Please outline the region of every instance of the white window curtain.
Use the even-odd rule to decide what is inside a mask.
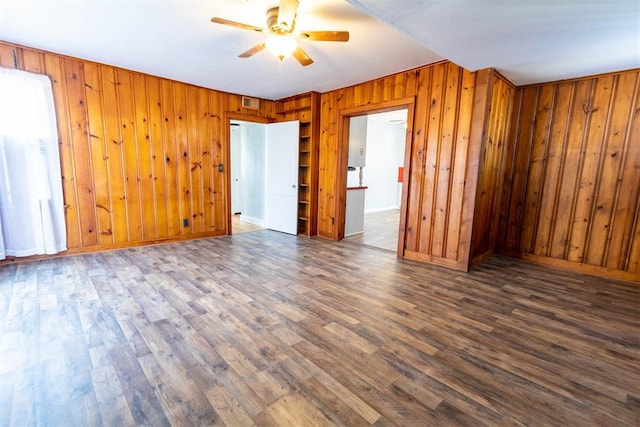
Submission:
[[[66,250],[66,234],[57,130],[51,83],[48,76],[0,67],[0,259],[10,256],[26,256],[40,254],[52,254]]]

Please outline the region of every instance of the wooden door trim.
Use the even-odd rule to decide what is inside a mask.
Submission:
[[[346,208],[347,171],[348,155],[349,127],[349,118],[354,117],[403,109],[407,108],[407,125],[405,135],[404,171],[398,238],[397,257],[404,257],[404,246],[409,182],[412,146],[413,142],[413,129],[415,97],[407,97],[401,99],[349,108],[345,108],[338,111],[338,162],[337,166],[339,173],[337,177],[338,202],[336,208],[336,215],[337,227],[334,227],[333,240],[344,240]]]

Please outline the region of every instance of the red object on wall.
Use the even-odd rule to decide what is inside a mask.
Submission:
[[[399,168],[398,166],[398,182],[401,183],[403,182],[403,175],[404,169],[401,165]]]

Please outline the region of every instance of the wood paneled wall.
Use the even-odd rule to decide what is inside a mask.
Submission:
[[[344,209],[340,208],[345,205],[346,193],[343,188],[346,177],[346,159],[342,159],[346,152],[340,133],[342,126],[338,124],[341,110],[359,106],[380,104],[400,99],[412,98],[416,94],[418,82],[421,78],[421,70],[413,70],[353,86],[321,94],[320,122],[318,217],[318,236],[336,240],[340,238],[341,221],[344,217]]]
[[[515,90],[514,86],[500,75],[496,74],[490,89],[489,111],[486,119],[483,139],[484,143],[481,149],[477,190],[473,217],[472,250],[471,266],[476,265],[489,258],[494,253],[497,239],[498,225],[498,212],[502,201],[504,180],[501,174],[509,144],[509,130]]]
[[[506,193],[501,203],[498,247],[503,252],[539,262],[577,269],[583,271],[640,281],[640,71],[636,70],[570,81],[524,87],[517,90],[510,138],[512,142],[503,172]]]
[[[275,102],[263,101],[258,112],[241,108],[240,96],[207,89],[122,69],[0,42],[0,65],[13,68],[16,60],[18,69],[49,75],[52,80],[59,132],[63,188],[66,208],[67,244],[70,252],[104,249],[171,239],[180,239],[223,234],[227,232],[228,216],[226,204],[226,174],[218,171],[218,165],[224,163],[228,130],[224,121],[225,114],[231,112],[275,118]],[[182,223],[186,218],[189,222],[188,227]]]
[[[319,235],[334,240],[339,238],[344,201],[340,185],[344,162],[346,138],[339,138],[340,111],[364,105],[376,105],[409,98],[414,100],[412,131],[407,174],[406,217],[401,220],[404,225],[404,256],[465,270],[469,268],[471,236],[476,188],[480,164],[480,155],[485,137],[485,122],[491,109],[494,73],[489,70],[471,73],[450,62],[443,62],[331,92],[322,95],[320,165],[319,220]],[[509,94],[498,91],[497,98],[501,94],[507,99]]]

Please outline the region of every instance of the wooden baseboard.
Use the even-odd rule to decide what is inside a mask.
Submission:
[[[36,255],[25,257],[21,257],[7,256],[5,260],[0,260],[0,266],[10,264],[26,262],[37,260],[51,259],[61,257],[89,253],[129,248],[134,247],[173,242],[197,239],[226,235],[226,231],[219,231],[215,232],[211,232],[172,237],[166,238],[134,242],[118,243],[78,248],[71,248],[65,251],[56,254],[48,255]]]
[[[516,258],[532,262],[537,264],[546,265],[569,270],[576,272],[607,278],[640,283],[640,273],[635,273],[618,270],[581,263],[564,260],[531,254],[512,251],[507,251],[501,250],[496,252],[497,254]]]
[[[491,258],[493,256],[493,252],[488,251],[484,253],[476,256],[472,258],[469,268],[471,268],[484,262]]]
[[[458,261],[430,255],[417,252],[409,251],[404,251],[404,257],[408,259],[425,262],[432,264],[443,266],[453,269],[463,271],[467,271],[466,266],[460,264]]]

